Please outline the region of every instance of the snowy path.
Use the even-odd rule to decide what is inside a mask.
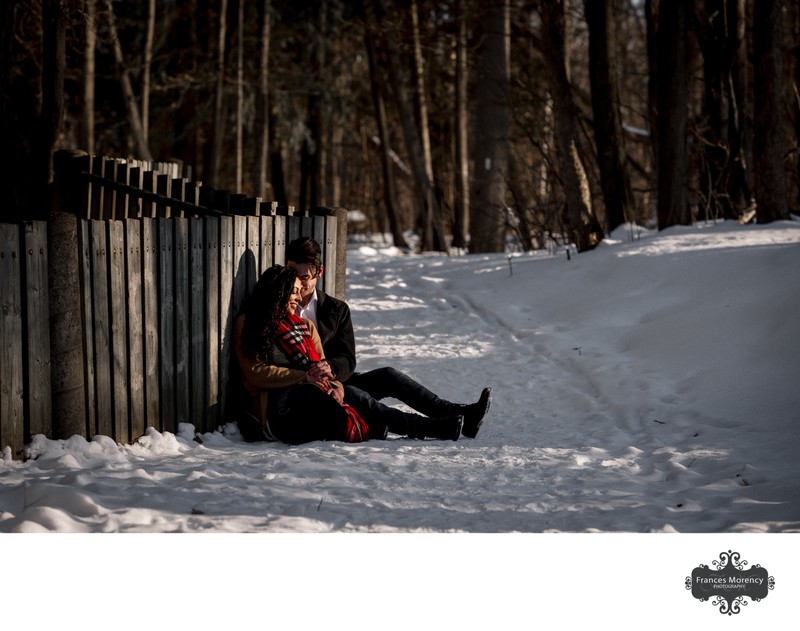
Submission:
[[[513,260],[513,276],[503,257],[467,257],[453,261],[429,257],[424,264],[413,256],[373,270],[358,264],[351,293],[357,330],[375,331],[379,321],[386,332],[414,321],[415,337],[369,336],[361,346],[361,368],[383,366],[387,357],[400,356],[394,364],[447,397],[471,399],[485,383],[495,386],[495,398],[490,418],[477,441],[458,445],[459,455],[475,463],[471,476],[458,471],[450,479],[463,479],[469,499],[447,523],[461,529],[579,530],[665,530],[704,531],[796,527],[799,513],[784,502],[772,503],[772,495],[786,493],[785,482],[791,485],[790,497],[800,498],[798,483],[782,480],[761,498],[743,489],[757,480],[768,481],[769,452],[798,446],[796,429],[786,443],[785,426],[765,437],[762,426],[745,417],[734,419],[707,414],[691,376],[669,374],[676,362],[665,356],[664,369],[649,362],[648,345],[665,346],[656,353],[671,353],[676,316],[672,302],[685,274],[702,274],[695,261],[674,257],[668,264],[643,261],[639,273],[641,288],[609,293],[609,273],[629,278],[624,260],[594,270],[588,256],[576,261],[524,257]],[[678,314],[677,326],[686,326],[686,336],[706,337],[727,329],[689,314]],[[756,526],[736,518],[735,503],[755,504],[768,526]],[[416,289],[411,296],[395,292],[403,283]],[[685,303],[702,305],[701,296],[688,295]],[[664,284],[662,297],[654,293],[652,282]],[[750,465],[753,445],[764,447]],[[711,386],[718,388],[717,375],[710,375]],[[551,285],[560,271],[562,286]],[[740,443],[743,449],[718,448]],[[717,282],[710,269],[708,283]],[[398,300],[403,308],[390,308]]]
[[[784,531],[800,529],[800,484],[794,471],[800,444],[796,383],[800,342],[793,314],[800,312],[796,275],[800,265],[800,223],[788,222],[770,228],[729,225],[675,229],[631,243],[610,243],[568,262],[564,256],[524,255],[513,258],[513,276],[506,256],[401,256],[365,248],[348,252],[348,301],[352,308],[361,371],[389,364],[408,373],[447,399],[475,401],[484,385],[494,386],[494,401],[486,424],[476,440],[422,442],[401,438],[358,445],[319,443],[298,447],[267,444],[245,445],[231,432],[206,434],[202,446],[194,442],[192,426],[184,426],[178,436],[152,432],[135,445],[119,447],[107,438],[48,441],[38,436],[33,448],[39,459],[23,463],[0,460],[0,531],[201,532],[461,531],[466,532],[701,532]]]

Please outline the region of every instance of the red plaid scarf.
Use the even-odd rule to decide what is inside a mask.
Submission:
[[[298,316],[294,314],[289,314],[279,322],[277,340],[278,344],[286,356],[292,368],[303,370],[307,371],[313,363],[320,361],[320,357],[306,323]],[[346,439],[352,443],[365,441],[369,439],[368,426],[356,410],[347,404],[342,404],[347,414],[348,419]],[[326,392],[330,392],[331,387],[323,388]]]
[[[312,363],[317,362],[320,358],[309,330],[304,321],[298,316],[290,313],[279,322],[277,340],[279,345],[289,361],[290,365],[295,369],[308,370]]]

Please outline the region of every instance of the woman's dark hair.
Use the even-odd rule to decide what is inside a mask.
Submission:
[[[278,265],[274,265],[263,272],[246,302],[243,311],[245,318],[242,334],[242,350],[247,354],[254,355],[266,363],[273,363],[272,351],[279,321],[285,316],[290,297],[294,289],[294,284],[297,276],[294,270]]]

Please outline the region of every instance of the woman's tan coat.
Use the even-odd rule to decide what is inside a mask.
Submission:
[[[233,343],[244,386],[251,398],[250,410],[266,427],[267,415],[268,394],[271,389],[282,388],[306,382],[307,376],[306,371],[267,364],[254,356],[246,354],[242,348],[242,335],[245,319],[245,315],[240,315],[235,319],[233,331]],[[314,324],[309,320],[304,320],[311,334],[313,343],[321,359],[325,359],[324,353],[318,332]],[[332,387],[343,389],[342,383],[336,381],[330,381]]]

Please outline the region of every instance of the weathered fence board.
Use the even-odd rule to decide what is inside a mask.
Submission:
[[[128,350],[127,327],[126,286],[128,279],[125,263],[126,248],[124,226],[124,221],[108,221],[109,304],[110,312],[112,384],[112,417],[113,437],[121,442],[127,442],[129,438],[129,417],[128,362],[129,354]]]
[[[115,214],[113,218],[122,219],[129,217],[129,204],[130,196],[120,193],[114,205]],[[121,161],[117,164],[115,181],[126,187],[129,185],[129,166],[125,161]]]
[[[171,190],[172,178],[167,174],[160,174],[156,176],[156,191],[162,198],[157,204],[157,217],[171,217],[171,207],[165,199],[171,197]]]
[[[152,171],[145,171],[143,177],[142,190],[151,193],[156,193],[156,174]],[[142,217],[155,218],[157,215],[157,208],[154,199],[142,201]]]
[[[247,248],[253,263],[248,269],[245,290],[245,296],[250,294],[260,274],[261,269],[261,256],[262,254],[261,241],[260,218],[255,216],[246,216]]]
[[[104,219],[114,219],[116,202],[116,188],[109,188],[104,190],[102,201],[101,217]],[[104,158],[102,167],[103,177],[110,181],[115,181],[116,160],[109,158]]]
[[[190,325],[191,312],[190,299],[189,264],[189,224],[187,218],[176,218],[172,221],[175,231],[175,253],[174,257],[175,265],[174,305],[175,363],[176,423],[190,422],[190,359],[189,355],[191,330]]]
[[[233,264],[235,272],[233,283],[233,294],[229,314],[231,323],[240,310],[248,289],[248,277],[252,277],[255,273],[255,263],[253,253],[247,249],[248,235],[247,237],[248,218],[244,216],[234,216],[234,237]]]
[[[95,366],[93,320],[89,317],[84,317],[83,322],[84,369],[86,394],[86,429],[87,435],[93,435],[97,430],[95,387]],[[81,282],[83,288],[81,301],[84,314],[93,314],[92,285],[92,244],[89,221],[80,221],[77,230],[80,257],[79,259]]]
[[[172,432],[176,431],[175,415],[176,411],[175,392],[175,375],[176,371],[175,352],[175,336],[174,323],[175,301],[174,274],[175,260],[173,255],[174,247],[174,222],[160,217],[157,221],[159,234],[158,283],[160,354],[161,425],[158,429]],[[161,208],[158,212],[165,212]]]
[[[217,380],[218,398],[220,414],[226,409],[227,399],[226,385],[228,381],[229,365],[227,359],[232,351],[231,341],[232,321],[231,317],[234,273],[234,235],[233,216],[220,217],[219,226],[219,249],[220,255],[219,264],[219,350],[217,369]]]
[[[301,236],[302,228],[302,219],[299,215],[295,217],[294,214],[293,209],[289,208],[287,216],[296,220],[292,221],[288,221],[286,224],[286,242],[287,244]]]
[[[11,446],[13,455],[23,446],[23,376],[22,354],[19,347],[19,340],[23,339],[22,320],[22,306],[20,280],[21,276],[19,229],[16,224],[0,224],[0,278],[4,279],[0,287],[0,438],[0,447],[7,445]]]
[[[144,285],[142,263],[142,222],[135,219],[126,219],[125,226],[127,237],[127,304],[129,368],[130,436],[135,439],[145,432],[145,387],[143,311],[143,293]]]
[[[170,198],[181,201],[185,201],[185,191],[186,181],[182,178],[174,178],[170,180]],[[182,210],[170,207],[170,217],[183,217],[184,215]]]
[[[143,276],[143,314],[142,319],[144,335],[144,357],[143,362],[145,369],[144,381],[145,395],[145,425],[157,428],[161,428],[161,400],[159,358],[160,339],[159,328],[158,293],[158,278],[155,272],[158,268],[158,232],[156,220],[148,217],[142,219],[142,267],[150,273]]]
[[[94,344],[93,349],[95,368],[96,416],[96,433],[108,436],[113,436],[113,426],[112,373],[110,349],[111,334],[110,327],[110,311],[108,287],[107,233],[106,235],[107,222],[99,220],[90,220],[90,234],[92,246],[91,273],[91,290],[93,299],[92,322]]]
[[[110,195],[110,189],[98,185],[94,188],[93,203],[91,209],[91,213],[88,217],[100,219],[103,216],[104,198]],[[102,177],[104,173],[105,158],[93,158],[91,166],[91,172],[96,175]]]
[[[129,184],[132,189],[141,190],[143,182],[143,172],[140,166],[132,163],[129,170]],[[142,201],[138,198],[132,198],[127,203],[127,211],[126,218],[138,218],[142,216]]]
[[[225,405],[227,406],[233,390],[230,385],[230,376],[238,373],[234,364],[234,351],[232,345],[232,339],[233,321],[241,311],[245,299],[248,294],[248,279],[253,277],[256,272],[254,253],[247,248],[247,239],[248,217],[237,215],[233,217],[234,229],[233,270],[234,274],[232,290],[227,313],[226,332],[228,343],[226,347],[226,353],[223,360],[226,366],[225,379],[221,386],[226,394]],[[223,407],[223,412],[228,408]]]
[[[287,228],[286,224],[287,220],[286,216],[276,215],[273,217],[274,241],[274,264],[279,264],[284,265],[286,260],[286,247],[288,242],[287,239]]]
[[[323,291],[332,295],[337,295],[337,278],[338,269],[337,260],[338,234],[336,217],[329,217],[327,223],[320,217],[315,217],[315,232],[313,238],[323,246],[323,257],[324,273],[322,278],[323,282]]]
[[[220,304],[220,219],[216,217],[207,217],[205,221],[205,231],[204,235],[206,246],[205,252],[206,282],[204,289],[204,298],[206,310],[205,345],[207,350],[205,380],[205,416],[206,424],[215,426],[221,420],[219,380],[220,318],[221,309]]]
[[[47,224],[43,222],[28,222],[22,225],[24,230],[23,244],[25,271],[25,317],[26,337],[29,341],[27,351],[24,355],[28,413],[30,424],[30,434],[50,434],[52,425],[51,396],[50,328],[49,315]]]
[[[191,362],[189,367],[190,381],[190,408],[189,417],[199,431],[214,429],[216,425],[209,428],[206,420],[205,407],[206,353],[205,330],[205,292],[206,278],[204,273],[205,253],[204,220],[200,218],[190,218],[189,223],[190,255],[189,267],[190,289],[190,338],[189,351]]]
[[[259,270],[259,276],[275,262],[273,257],[274,247],[274,217],[267,215],[262,215],[259,224],[261,233],[260,240],[261,250],[259,256],[260,265]]]

